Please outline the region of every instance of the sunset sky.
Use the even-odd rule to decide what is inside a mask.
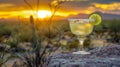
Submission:
[[[56,14],[62,16],[68,16],[72,14],[73,15],[79,14],[82,13],[86,14],[90,14],[91,12],[98,11],[105,13],[115,14],[120,15],[120,0],[74,0],[74,1],[72,0],[68,1],[68,0],[63,0],[68,2],[66,2],[62,4],[61,3],[61,7]],[[8,18],[20,16],[26,17],[33,13],[30,9],[24,2],[24,0],[0,0],[0,18]],[[50,9],[48,5],[49,4],[54,0],[40,0],[40,4],[39,9],[41,11],[48,11],[49,13]],[[36,8],[36,4],[37,0],[26,0],[32,5],[35,10]]]

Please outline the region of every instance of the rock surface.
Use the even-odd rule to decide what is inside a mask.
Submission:
[[[71,53],[70,52],[64,53],[55,54],[51,56],[48,58],[50,61],[48,65],[48,67],[120,67],[120,45],[108,45],[110,46],[106,46],[101,48],[97,48],[90,51],[88,51],[92,53],[88,55],[73,54]]]

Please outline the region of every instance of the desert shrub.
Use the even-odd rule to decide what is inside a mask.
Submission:
[[[90,37],[86,37],[88,38],[84,41],[84,47],[86,50],[90,50],[91,49],[90,46],[91,42],[91,38]]]
[[[38,33],[40,36],[44,36],[48,38],[54,38],[58,35],[62,33],[60,32],[64,32],[69,30],[68,23],[67,21],[64,20],[60,21],[54,21],[49,24],[49,22],[45,22],[45,21],[40,23],[43,23],[40,25],[38,25]],[[49,34],[50,34],[50,35],[49,36]]]
[[[9,25],[5,25],[7,24],[3,23],[1,24],[0,25],[0,36],[9,35],[11,35],[13,28]]]
[[[17,38],[15,37],[11,37],[5,42],[9,45],[10,45],[11,48],[16,48],[18,44],[19,43]]]
[[[94,27],[94,32],[97,33],[98,36],[104,36],[104,34],[102,34],[108,32],[110,34],[107,34],[111,36],[111,39],[110,37],[109,41],[118,43],[120,40],[119,36],[120,32],[119,28],[120,26],[120,20],[116,19],[111,19],[113,20],[103,20],[103,22],[99,25]]]
[[[72,39],[70,40],[69,40],[66,46],[66,49],[70,50],[75,49],[79,49],[79,43],[78,39]]]

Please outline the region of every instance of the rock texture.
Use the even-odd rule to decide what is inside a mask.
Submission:
[[[48,67],[120,67],[120,45],[108,45],[110,46],[106,46],[101,48],[96,48],[88,52],[91,52],[91,54],[87,55],[73,54],[69,52],[65,53],[53,54],[55,55],[53,55],[48,58],[50,62],[49,61]]]

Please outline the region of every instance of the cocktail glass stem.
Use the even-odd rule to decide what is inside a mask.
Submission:
[[[79,49],[80,51],[84,51],[84,40],[87,38],[83,37],[78,37],[79,43]]]

